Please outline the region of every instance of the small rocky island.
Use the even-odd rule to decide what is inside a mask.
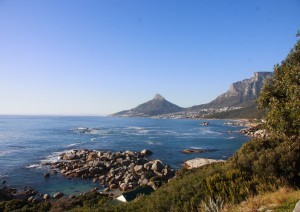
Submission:
[[[123,152],[97,151],[93,150],[79,149],[81,150],[71,150],[60,155],[60,161],[46,164],[51,166],[51,172],[55,173],[59,172],[68,178],[75,178],[92,179],[94,183],[98,182],[105,187],[104,191],[108,191],[112,189],[119,189],[122,191],[130,190],[139,186],[148,185],[155,189],[163,183],[161,182],[166,182],[175,176],[175,171],[168,166],[163,164],[160,160],[150,160],[146,157],[152,154],[152,152],[148,150],[143,150],[140,152],[127,151]]]

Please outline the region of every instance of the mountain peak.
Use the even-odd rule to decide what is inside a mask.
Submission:
[[[156,100],[164,100],[164,97],[159,94],[156,94],[153,99]]]
[[[113,114],[113,116],[130,117],[148,117],[155,116],[163,114],[167,114],[179,112],[184,110],[184,109],[164,99],[164,97],[159,94],[156,94],[154,98],[151,100],[141,104],[136,107],[129,110],[122,111],[117,113]]]

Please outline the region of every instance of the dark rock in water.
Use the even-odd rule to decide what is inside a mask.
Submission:
[[[46,178],[48,178],[50,175],[50,173],[45,173],[44,176]]]
[[[197,153],[201,153],[214,151],[216,150],[210,149],[211,150],[205,149],[186,149],[182,151],[183,153],[188,154]]]
[[[147,156],[153,154],[152,151],[145,149],[140,152],[140,153],[145,156]]]
[[[53,196],[55,199],[58,199],[64,196],[64,193],[60,192],[55,193]]]
[[[2,184],[6,184],[6,180],[4,180],[3,179]]]

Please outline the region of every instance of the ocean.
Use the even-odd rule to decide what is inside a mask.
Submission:
[[[250,139],[238,132],[242,127],[230,126],[224,126],[226,120],[195,120],[173,119],[127,118],[99,117],[67,116],[0,116],[0,181],[6,180],[8,185],[16,188],[21,189],[25,186],[31,187],[42,193],[52,194],[59,191],[63,191],[66,195],[77,194],[87,191],[95,187],[100,187],[99,183],[94,183],[89,180],[75,179],[69,180],[58,174],[53,174],[48,178],[44,178],[44,174],[49,168],[40,164],[44,162],[58,160],[58,155],[66,150],[79,149],[107,150],[112,151],[140,151],[144,149],[149,149],[154,153],[148,158],[155,159],[160,159],[163,163],[171,165],[172,168],[179,169],[186,160],[198,157],[217,159],[226,159]],[[212,150],[204,153],[184,154],[181,150],[188,149],[199,149],[197,148]],[[199,123],[203,121],[209,122],[209,126],[203,126]],[[81,129],[92,128],[86,133],[82,133]]]

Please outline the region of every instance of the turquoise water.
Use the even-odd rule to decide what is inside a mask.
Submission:
[[[59,191],[63,191],[67,194],[77,194],[95,187],[99,187],[99,184],[77,179],[69,180],[63,178],[60,174],[52,175],[47,180],[42,175],[47,171],[47,167],[40,166],[41,162],[57,160],[57,155],[61,152],[68,150],[81,148],[99,150],[122,151],[130,150],[135,151],[139,151],[143,149],[150,149],[154,154],[149,158],[159,159],[175,168],[180,168],[184,161],[192,158],[199,157],[218,159],[226,159],[232,155],[243,143],[250,139],[238,133],[239,127],[224,126],[223,124],[227,120],[209,120],[209,126],[201,126],[200,123],[206,120],[180,120],[132,118],[90,117],[22,116],[0,116],[0,180],[6,180],[8,184],[20,188],[23,186],[29,186],[34,188],[43,193],[53,193]],[[215,151],[198,154],[184,154],[180,151],[191,148],[215,149]],[[80,133],[74,129],[84,127],[94,128],[93,131],[87,134]],[[232,130],[232,134],[227,132]]]

